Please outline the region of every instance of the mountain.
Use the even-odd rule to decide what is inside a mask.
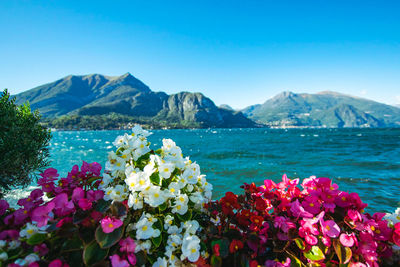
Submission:
[[[139,118],[147,118],[190,127],[254,127],[256,124],[241,113],[217,107],[214,102],[200,93],[183,92],[176,94],[169,95],[163,92],[153,92],[149,87],[129,73],[119,76],[108,76],[97,74],[79,76],[75,75],[70,75],[51,83],[45,84],[16,95],[17,100],[19,104],[29,101],[32,109],[39,109],[42,115],[48,118],[54,118],[64,115],[92,116],[110,114],[114,113]]]
[[[250,106],[242,110],[246,117],[261,123],[271,126],[305,126],[328,127],[400,127],[400,108],[365,99],[342,94],[336,92],[326,91],[315,94],[298,94],[287,91],[281,93],[261,104]]]

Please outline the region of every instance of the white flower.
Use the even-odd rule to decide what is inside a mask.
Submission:
[[[200,239],[195,235],[188,235],[184,237],[182,244],[182,255],[183,255],[188,258],[188,260],[192,262],[196,262],[198,259],[200,255]]]
[[[162,204],[167,200],[163,191],[161,191],[159,186],[151,186],[149,190],[148,189],[148,194],[146,198],[145,197],[145,202],[151,206],[152,207],[157,207]]]
[[[156,219],[152,218],[151,215],[147,215],[143,214],[139,220],[136,224],[135,226],[136,232],[136,238],[139,239],[148,239],[154,237],[156,237],[160,235],[160,230],[156,229],[155,230],[152,226]]]
[[[25,257],[25,262],[26,260],[27,264],[29,264],[39,261],[40,259],[38,255],[34,253],[32,253],[30,254]]]
[[[159,257],[158,257],[156,262],[153,262],[155,263],[151,266],[156,267],[167,267],[168,265],[167,261],[164,256],[163,258]]]
[[[175,213],[177,213],[181,215],[183,215],[187,212],[188,208],[187,204],[182,204],[178,202],[173,206],[172,212]]]
[[[175,225],[173,225],[169,227],[167,232],[169,233],[167,234],[177,234],[181,233],[182,229]]]
[[[136,173],[131,174],[136,181],[134,189],[136,191],[143,191],[147,189],[150,185],[150,177],[144,172],[140,172]]]
[[[198,175],[196,175],[196,173],[192,170],[194,169],[189,168],[187,169],[186,169],[182,175],[182,177],[188,182],[186,183],[192,184],[196,184],[198,180]]]
[[[137,240],[139,241],[135,241],[136,245],[135,249],[135,253],[138,253],[140,251],[147,251],[148,254],[150,254],[151,245],[151,241],[149,240],[143,241]]]
[[[111,181],[112,181],[112,178],[109,174],[105,173],[103,174],[103,178],[101,182],[100,183],[99,188],[102,189],[103,189],[108,186]]]
[[[187,182],[186,178],[185,178],[182,176],[178,176],[178,184],[180,188],[184,188],[187,184]]]
[[[39,232],[39,230],[37,226],[32,224],[28,222],[25,227],[25,228],[20,231],[20,236],[28,239],[35,234]]]
[[[122,185],[118,185],[114,187],[110,195],[110,198],[115,201],[121,202],[127,198],[128,198],[128,196],[127,191],[128,191],[126,187]]]
[[[7,242],[8,241],[2,240],[0,240],[0,249],[6,246]]]
[[[191,184],[188,184],[186,188],[189,192],[192,192],[194,188],[195,187]]]
[[[165,152],[170,152],[175,146],[176,148],[176,144],[173,140],[169,139],[164,139],[162,140],[163,144],[163,145],[161,149]]]
[[[110,200],[111,200],[110,196],[113,191],[114,188],[113,187],[109,187],[102,190],[106,192],[105,193],[103,199],[107,201]]]
[[[160,176],[166,179],[170,178],[171,174],[174,170],[175,168],[174,164],[170,163],[164,163],[159,166],[158,169]]]
[[[129,207],[134,209],[135,210],[142,209],[143,207],[143,198],[141,197],[136,193],[132,193],[129,195],[128,202],[129,203],[127,203]]]
[[[170,197],[174,197],[179,194],[180,194],[180,190],[181,188],[179,183],[175,182],[171,182],[168,187],[168,193]]]
[[[200,227],[198,222],[195,220],[192,220],[188,221],[184,223],[184,227],[186,230],[185,234],[195,234]]]
[[[12,240],[12,241],[8,243],[9,250],[10,249],[14,249],[19,247],[21,243],[20,241],[16,240]]]
[[[172,226],[174,218],[174,217],[168,214],[169,215],[165,216],[164,223],[164,228],[167,229],[171,226]]]
[[[196,204],[194,205],[201,207],[202,204],[205,203],[205,199],[204,198],[200,192],[194,192],[194,193],[190,195],[189,199],[194,203]]]
[[[182,244],[182,236],[177,234],[172,234],[170,235],[169,236],[167,242],[168,245],[174,248],[175,248]]]
[[[123,147],[121,146],[127,145],[127,141],[128,141],[127,137],[125,135],[123,136],[118,136],[113,143],[114,146],[119,147]]]
[[[143,128],[139,125],[137,124],[136,123],[132,129],[132,135],[133,137],[140,136],[146,137],[152,134],[149,131],[142,129]]]
[[[18,259],[13,263],[20,265],[21,266],[23,266],[27,265],[27,261],[26,263],[25,259]]]
[[[6,261],[8,258],[8,254],[6,252],[2,252],[1,254],[0,252],[0,261]]]

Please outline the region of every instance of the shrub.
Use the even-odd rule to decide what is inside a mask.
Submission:
[[[0,192],[0,196],[15,186],[25,186],[30,184],[36,172],[44,169],[49,164],[48,159],[49,153],[47,147],[51,138],[51,134],[48,130],[41,126],[39,122],[40,118],[38,111],[32,113],[30,108],[29,103],[19,106],[15,104],[15,98],[10,98],[10,95],[6,89],[0,99]]]

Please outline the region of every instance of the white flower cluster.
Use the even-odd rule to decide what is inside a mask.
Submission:
[[[396,225],[395,224],[400,222],[400,207],[396,209],[394,213],[387,213],[384,217],[384,219],[388,221],[390,226]],[[392,246],[393,250],[398,254],[400,254],[400,246],[394,245]]]
[[[204,212],[204,204],[211,200],[212,192],[212,186],[200,172],[200,165],[183,157],[181,149],[171,139],[163,139],[163,147],[155,152],[150,150],[147,137],[151,134],[136,124],[131,135],[127,134],[117,137],[114,143],[118,151],[109,153],[106,169],[102,183],[100,187],[105,191],[105,200],[121,201],[128,200],[128,205],[132,210],[141,211],[141,218],[133,218],[130,230],[135,232],[138,251],[143,250],[150,254],[152,253],[152,243],[148,240],[155,238],[166,239],[165,257],[157,259],[153,266],[175,266],[178,261],[183,261],[187,259],[191,262],[197,261],[200,254],[200,238],[195,234],[202,229],[197,221],[191,219],[192,214]]]

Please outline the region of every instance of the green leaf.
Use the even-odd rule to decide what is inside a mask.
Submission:
[[[333,243],[334,249],[339,259],[341,265],[342,264],[346,264],[351,260],[352,256],[352,252],[350,248],[348,247],[342,246],[339,240],[334,240]]]
[[[109,250],[110,249],[101,249],[99,245],[96,241],[94,241],[84,247],[83,256],[83,260],[85,264],[90,266],[96,263],[101,261],[107,257]]]
[[[46,240],[47,236],[48,235],[44,234],[37,233],[33,235],[25,242],[30,245],[35,245],[40,244]]]
[[[101,226],[99,225],[96,230],[95,234],[95,238],[97,242],[100,246],[102,248],[108,248],[112,246],[118,242],[121,238],[123,233],[123,227],[120,227],[116,229],[114,229],[114,231],[110,233],[104,233]]]
[[[158,149],[154,151],[155,153],[160,155],[162,151],[161,147],[160,149]]]
[[[122,217],[126,215],[127,213],[127,207],[123,204],[120,202],[114,202],[110,207],[112,214],[117,217]]]
[[[309,251],[305,252],[304,251],[304,256],[309,259],[313,261],[319,261],[325,259],[325,256],[321,249],[317,246],[312,246],[312,247]]]
[[[156,185],[160,185],[161,181],[161,178],[158,172],[154,172],[150,177],[150,181],[154,184]]]
[[[87,211],[84,211],[80,209],[79,209],[74,213],[73,218],[73,222],[74,224],[78,224],[82,222],[82,221],[88,217],[89,217],[89,215]]]
[[[153,228],[158,229],[160,232],[161,234],[163,230],[163,224],[161,220],[159,219],[153,224]]]
[[[306,246],[305,245],[304,239],[303,241],[301,238],[296,238],[295,241],[296,245],[302,250],[304,250]]]
[[[221,267],[222,265],[222,261],[221,257],[214,255],[212,255],[211,258],[211,266],[214,267]]]
[[[165,202],[159,206],[158,207],[160,212],[161,212],[167,209],[168,207],[168,206],[167,202]]]
[[[99,199],[101,200],[98,200],[96,205],[95,210],[103,213],[107,211],[109,208],[111,204],[111,201],[106,201],[103,199]]]
[[[136,266],[144,266],[146,263],[146,255],[144,251],[140,251],[137,253],[135,253],[136,258],[137,262],[136,260]]]
[[[156,248],[159,247],[162,241],[162,236],[160,232],[160,235],[158,237],[154,237],[151,239],[153,244],[154,244],[155,249]]]
[[[183,222],[191,220],[192,216],[192,211],[190,210],[188,210],[184,215],[176,214],[180,221],[185,221]]]

